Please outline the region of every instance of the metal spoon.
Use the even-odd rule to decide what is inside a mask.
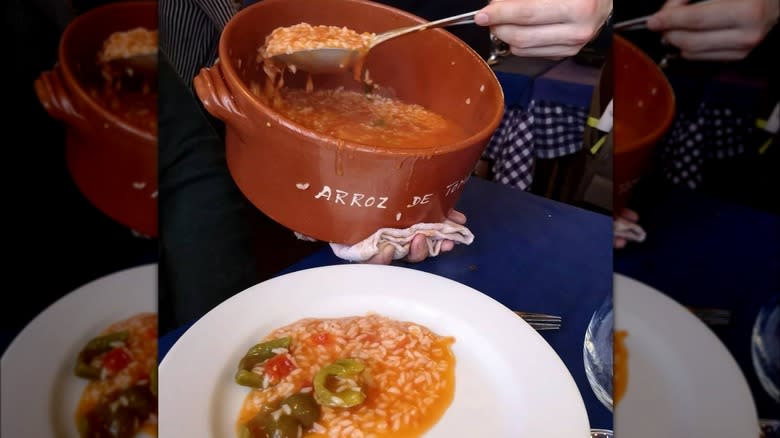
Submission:
[[[464,24],[474,23],[473,17],[480,11],[473,11],[455,16],[421,24],[392,30],[376,35],[366,49],[326,48],[320,48],[300,51],[287,54],[280,54],[273,57],[286,65],[293,65],[298,69],[314,74],[335,73],[351,68],[356,63],[358,59],[366,55],[370,49],[390,39],[414,32],[429,29]]]

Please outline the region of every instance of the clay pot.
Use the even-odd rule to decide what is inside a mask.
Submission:
[[[615,35],[613,40],[614,62],[614,184],[613,211],[617,214],[626,206],[633,188],[647,170],[657,143],[669,128],[674,118],[676,106],[674,92],[663,71],[640,49],[622,37]]]
[[[392,88],[401,100],[423,106],[453,120],[465,128],[468,137],[434,150],[389,150],[346,142],[314,132],[292,122],[262,103],[252,92],[252,83],[264,85],[265,73],[256,61],[258,49],[272,29],[301,23],[345,26],[360,32],[378,32],[422,22],[421,18],[387,6],[362,0],[265,0],[240,11],[227,25],[220,39],[218,64],[201,71],[194,81],[196,92],[209,112],[226,123],[226,152],[229,169],[239,188],[254,205],[270,217],[290,229],[322,241],[353,244],[383,227],[404,228],[421,222],[441,222],[455,205],[484,148],[503,117],[504,103],[501,87],[491,69],[469,46],[444,30],[427,31],[408,35],[378,46],[369,53],[364,64],[372,79],[383,86]],[[344,74],[314,77],[315,87],[361,89],[349,72]],[[306,73],[285,76],[289,87],[303,87]]]
[[[89,88],[100,79],[96,64],[96,56],[106,38],[113,32],[129,30],[141,26],[151,29],[157,29],[157,2],[133,1],[124,3],[114,3],[91,10],[75,18],[65,30],[60,40],[57,65],[50,71],[43,72],[35,82],[35,89],[39,100],[52,117],[62,120],[66,125],[66,160],[69,171],[79,190],[95,207],[114,220],[136,231],[149,236],[157,236],[157,135],[154,129],[142,129],[132,125],[90,95]]]

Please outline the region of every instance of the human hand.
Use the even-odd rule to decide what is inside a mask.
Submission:
[[[426,236],[417,233],[410,244],[409,254],[402,260],[412,263],[417,263],[426,259],[429,255],[428,246],[426,242]],[[385,244],[376,255],[363,263],[372,264],[378,264],[389,265],[393,260],[394,248],[389,244]],[[455,210],[451,210],[448,216],[448,219],[460,225],[465,225],[467,219],[464,214]],[[450,240],[444,240],[441,245],[440,252],[447,252],[452,250],[456,244]]]
[[[574,55],[597,35],[612,10],[612,0],[494,0],[474,17],[476,24],[483,26],[490,26],[492,33],[499,39],[510,45],[512,53],[518,56],[560,58]]]
[[[639,219],[638,214],[634,211],[625,207],[618,215],[618,216],[615,220],[621,219],[630,223],[634,224],[638,223]],[[623,237],[613,236],[613,249],[621,249],[625,247],[628,243],[627,239]]]
[[[761,43],[772,27],[777,23],[780,12],[780,3],[776,0],[711,0],[687,5],[687,0],[667,0],[662,9],[648,19],[647,24],[648,29],[662,33],[664,41],[680,49],[680,55],[684,58],[692,60],[713,60],[726,61],[743,59],[757,46]]]

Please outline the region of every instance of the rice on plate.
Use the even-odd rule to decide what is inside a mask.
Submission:
[[[455,358],[450,348],[455,338],[441,336],[418,324],[395,320],[376,314],[333,319],[304,319],[275,330],[250,349],[240,362],[235,375],[236,383],[253,388],[245,400],[238,419],[238,433],[241,438],[273,436],[346,438],[361,437],[419,437],[436,423],[452,402],[455,385]]]

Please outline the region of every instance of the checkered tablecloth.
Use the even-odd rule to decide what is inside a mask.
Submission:
[[[713,184],[725,184],[730,163],[737,165],[753,159],[759,159],[766,141],[772,136],[756,124],[767,119],[777,103],[777,89],[772,86],[773,78],[755,72],[743,71],[737,65],[733,68],[726,66],[705,72],[695,69],[667,72],[667,76],[674,90],[677,110],[674,121],[666,134],[657,145],[656,174],[670,184],[695,189],[705,189]]]
[[[663,177],[671,184],[685,186],[692,189],[698,188],[703,182],[707,162],[733,158],[744,155],[746,151],[746,145],[750,145],[755,131],[755,115],[743,112],[739,112],[727,106],[701,103],[694,111],[679,112],[668,133],[659,146],[659,155]]]
[[[493,173],[495,181],[525,190],[529,188],[533,180],[534,163],[536,159],[551,159],[574,153],[583,147],[584,131],[587,120],[587,109],[571,105],[560,104],[555,102],[531,100],[527,108],[517,105],[508,108],[502,121],[486,148],[484,156],[493,162]]]

